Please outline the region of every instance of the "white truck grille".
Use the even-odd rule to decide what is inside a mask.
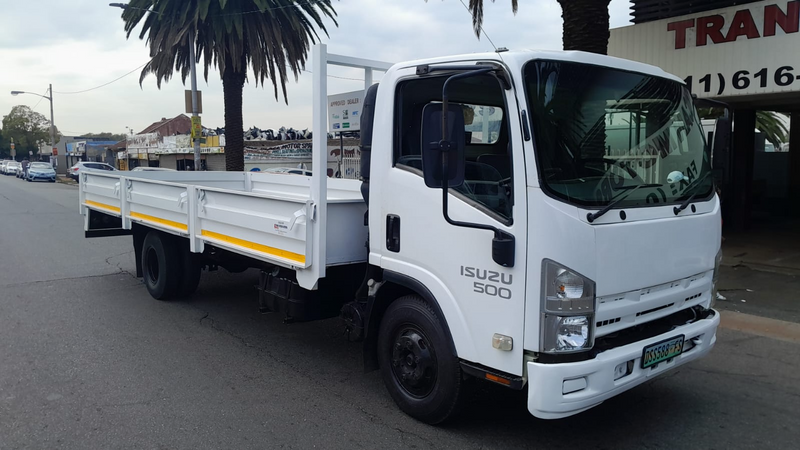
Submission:
[[[712,276],[713,270],[675,281],[624,293],[598,297],[595,324],[596,328],[595,336],[600,337],[640,324],[664,317],[692,306],[703,304],[707,306],[711,301]]]

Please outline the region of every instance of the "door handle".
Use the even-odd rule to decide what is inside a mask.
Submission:
[[[394,252],[400,252],[400,217],[389,213],[386,220],[386,234],[387,232],[386,242],[387,250]]]

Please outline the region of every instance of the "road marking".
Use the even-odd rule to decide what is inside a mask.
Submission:
[[[721,311],[721,318],[720,327],[724,328],[748,333],[779,340],[795,343],[800,343],[800,324],[741,313],[729,311]]]
[[[306,257],[300,254],[244,240],[218,233],[206,230],[201,230],[201,235],[213,239],[227,243],[236,246],[253,250],[273,256],[275,256],[297,262],[301,264],[305,264]]]
[[[85,200],[83,205],[101,209],[112,212],[119,213],[121,211],[119,207],[117,207],[89,200]]]
[[[178,229],[184,231],[188,231],[188,226],[184,224],[177,222],[156,217],[136,212],[131,212],[130,217],[134,219],[138,219],[143,221],[161,225],[167,226]]]

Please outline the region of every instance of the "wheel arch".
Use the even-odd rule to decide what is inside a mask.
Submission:
[[[364,372],[378,370],[377,346],[378,334],[381,321],[389,305],[402,296],[413,294],[418,295],[429,304],[436,314],[449,341],[453,350],[454,356],[458,357],[455,343],[446,318],[439,303],[434,295],[424,284],[410,276],[391,271],[383,270],[383,282],[378,290],[374,295],[369,297],[367,307],[367,318],[363,348]]]

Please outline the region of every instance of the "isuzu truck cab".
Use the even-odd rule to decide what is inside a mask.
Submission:
[[[327,54],[324,44],[314,48],[314,136],[312,177],[262,173],[88,172],[81,175],[80,190],[87,237],[132,234],[139,273],[152,296],[162,299],[192,294],[202,268],[261,268],[259,303],[263,310],[284,313],[288,322],[341,316],[353,339],[363,340],[365,368],[380,370],[390,395],[404,412],[427,423],[440,423],[455,413],[472,376],[521,391],[533,416],[546,419],[568,417],[708,353],[715,344],[719,315],[712,307],[721,243],[720,203],[714,188],[710,151],[692,97],[683,81],[652,66],[583,52],[501,51],[390,64]],[[361,181],[325,178],[327,110],[326,65],[363,67],[368,79],[361,119]],[[720,121],[714,143],[729,136],[729,123]],[[371,84],[372,70],[386,70],[379,84]]]

